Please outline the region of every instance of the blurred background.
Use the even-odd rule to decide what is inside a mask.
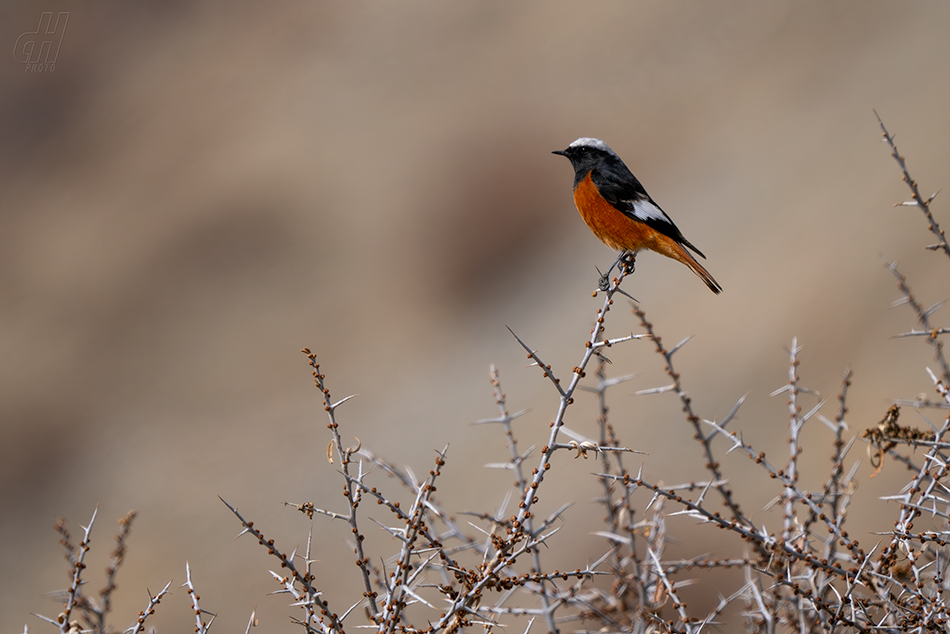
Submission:
[[[496,414],[487,369],[496,363],[512,410],[531,409],[517,424],[523,448],[544,441],[557,404],[553,392],[504,328],[508,325],[566,377],[579,360],[600,300],[590,298],[598,274],[615,256],[589,233],[572,205],[570,164],[551,153],[583,135],[603,138],[617,151],[707,260],[725,293],[715,297],[685,266],[648,253],[626,284],[669,344],[695,336],[675,359],[699,416],[720,419],[748,392],[735,428],[782,464],[786,454],[786,397],[768,397],[787,380],[788,346],[799,337],[802,384],[832,398],[849,363],[855,371],[848,421],[854,434],[877,423],[893,400],[933,393],[925,369],[933,357],[924,341],[889,338],[915,325],[881,259],[898,259],[925,306],[947,298],[950,261],[923,248],[933,241],[918,210],[891,206],[910,197],[871,113],[880,112],[925,194],[950,185],[950,5],[942,1],[510,3],[492,2],[75,3],[44,0],[0,4],[0,599],[1,631],[46,627],[29,612],[55,615],[61,607],[44,595],[67,586],[67,568],[52,525],[66,515],[76,539],[98,503],[87,588],[98,590],[119,516],[138,510],[115,600],[116,625],[124,627],[166,581],[181,584],[188,559],[205,608],[217,612],[221,632],[243,628],[254,606],[269,631],[290,630],[286,596],[271,597],[273,560],[248,538],[232,541],[240,526],[215,496],[226,498],[287,550],[305,543],[309,523],[282,500],[343,510],[340,480],[325,459],[326,417],[300,347],[315,351],[334,397],[360,394],[338,412],[344,436],[420,474],[429,470],[436,450],[451,444],[439,493],[449,510],[493,511],[512,479],[481,465],[507,459],[502,430],[470,424]],[[644,474],[671,484],[703,476],[701,454],[672,394],[634,397],[634,392],[664,384],[660,360],[646,341],[614,349],[610,373],[639,375],[611,393],[611,418],[625,444],[646,452]],[[593,463],[561,456],[540,511],[577,499],[550,564],[579,565],[602,552]],[[333,609],[342,612],[360,590],[343,526],[315,520],[317,572]],[[21,36],[35,32],[43,12],[69,13],[54,67],[28,67],[17,54]],[[780,523],[781,513],[762,509],[780,490],[732,453],[723,462],[736,480],[757,476],[743,495],[755,521]],[[815,420],[805,430],[806,486],[819,486],[829,473],[830,432]],[[860,443],[851,453],[866,501],[894,492],[905,474],[887,466],[875,480]],[[151,622],[163,630],[193,624],[184,590],[175,590]],[[891,521],[874,505],[854,508],[852,535],[887,529]],[[583,434],[596,435],[593,398],[582,394],[567,423]],[[617,302],[607,334],[640,332],[624,301]],[[722,548],[722,535],[700,530],[683,555]],[[363,527],[387,554],[396,547],[368,520]],[[933,205],[939,220],[950,225],[945,199]],[[375,504],[364,512],[383,523],[391,519]],[[901,422],[926,424],[909,409]],[[683,518],[669,530],[691,534]]]

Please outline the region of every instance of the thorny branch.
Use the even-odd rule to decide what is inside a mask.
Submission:
[[[336,411],[351,396],[334,402],[314,354],[304,348],[329,421],[330,443],[327,456],[344,485],[345,508],[328,510],[308,501],[292,505],[311,521],[304,555],[282,550],[234,507],[225,502],[244,529],[280,563],[281,571],[270,574],[304,616],[291,619],[309,633],[344,634],[344,623],[386,634],[443,634],[479,626],[485,634],[499,628],[527,633],[539,622],[555,633],[566,623],[577,623],[578,631],[634,634],[739,631],[718,621],[740,611],[746,633],[946,632],[950,627],[950,610],[943,599],[950,591],[950,416],[926,431],[899,424],[896,404],[879,424],[861,434],[879,471],[886,456],[913,471],[905,486],[883,500],[897,503],[894,529],[878,534],[882,541],[866,550],[846,529],[859,461],[848,457],[856,437],[847,438],[847,399],[853,376],[850,367],[843,376],[834,416],[823,416],[824,399],[809,407],[798,373],[801,347],[792,339],[787,384],[773,394],[787,393],[788,460],[781,469],[730,426],[747,394],[719,421],[700,417],[672,360],[689,338],[668,349],[638,303],[632,308],[646,334],[606,337],[607,321],[622,282],[630,272],[624,268],[597,290],[604,297],[577,364],[569,372],[551,367],[520,336],[515,338],[552,387],[557,404],[544,445],[521,449],[514,433],[523,411],[511,414],[495,367],[489,374],[498,416],[477,422],[502,425],[508,458],[486,466],[510,470],[515,483],[495,512],[457,511],[469,521],[458,521],[437,496],[436,484],[447,465],[447,446],[436,452],[434,467],[423,478],[343,439]],[[642,469],[630,471],[625,447],[609,417],[609,395],[631,375],[609,376],[606,349],[644,338],[652,341],[671,383],[637,391],[634,396],[671,393],[678,399],[704,460],[707,480],[670,485],[645,478]],[[95,514],[76,547],[62,521],[57,527],[70,565],[70,585],[59,596],[65,606],[57,618],[39,617],[65,634],[113,632],[106,624],[118,569],[124,558],[131,512],[122,525],[98,602],[83,595],[85,561]],[[581,547],[566,542],[560,532],[568,509],[545,477],[555,467],[577,477],[592,475],[604,524],[589,532],[603,541],[591,557],[571,570],[551,570],[541,548],[577,555]],[[332,612],[324,593],[340,592],[342,572],[318,577],[312,565],[332,540],[313,525],[320,522],[346,526],[363,592],[339,614]],[[895,264],[890,264],[905,302],[912,306],[921,328],[898,336],[926,336],[933,345],[942,376],[931,375],[937,397],[899,403],[950,410],[950,373],[939,337],[949,330],[931,326],[929,317],[940,305],[924,310]],[[731,485],[723,459],[736,451],[759,467],[758,487],[771,486],[782,519],[750,519],[739,504],[745,489]],[[830,472],[818,490],[803,489],[803,427],[811,420],[821,420],[831,433]],[[667,554],[680,516],[704,530],[717,527],[731,540],[723,553],[695,552],[696,541],[680,539],[677,556]],[[589,440],[563,423],[579,389],[597,398],[597,440]],[[715,604],[699,609],[690,604],[690,583],[735,581],[733,570],[741,571],[743,580]],[[883,133],[913,195],[939,241],[934,247],[950,255],[950,246],[919,191],[883,122]],[[206,632],[214,618],[205,624],[187,563],[185,584],[199,632]],[[139,634],[170,586],[170,581],[148,604],[128,632]],[[396,545],[389,556],[370,554],[376,547],[367,520]],[[379,475],[393,477],[406,501],[374,482]],[[558,508],[545,517],[535,515],[542,491]],[[598,474],[576,468],[591,454],[596,454]],[[362,501],[373,501],[384,517],[366,516]],[[553,461],[558,452],[572,460]],[[258,622],[254,611],[247,628]]]
[[[932,213],[930,206],[937,194],[935,193],[925,200],[921,194],[917,183],[911,176],[907,168],[904,156],[897,149],[894,139],[885,126],[875,109],[874,113],[882,131],[883,138],[891,150],[891,155],[899,165],[902,173],[902,180],[907,184],[911,191],[911,201],[896,204],[895,206],[917,206],[924,214],[928,222],[929,229],[937,238],[938,242],[927,248],[931,250],[941,250],[950,258],[950,246],[944,232],[940,227]]]

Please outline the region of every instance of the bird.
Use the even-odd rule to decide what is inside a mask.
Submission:
[[[619,156],[603,140],[581,136],[565,149],[552,152],[569,159],[574,169],[573,198],[580,215],[593,233],[610,248],[621,251],[616,264],[644,249],[656,252],[685,264],[716,294],[721,293],[722,287],[688,250],[691,250],[705,259],[705,255],[686,239],[670,218],[651,197]]]

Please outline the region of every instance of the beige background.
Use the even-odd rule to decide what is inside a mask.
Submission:
[[[614,256],[589,233],[572,207],[568,162],[550,154],[579,136],[601,136],[619,153],[707,260],[726,292],[715,297],[681,264],[646,254],[627,285],[670,344],[695,334],[676,360],[700,415],[721,418],[748,391],[737,427],[782,463],[785,399],[767,396],[787,379],[787,345],[800,337],[803,384],[833,397],[848,363],[856,370],[849,421],[855,433],[878,421],[892,400],[930,391],[924,342],[888,339],[914,323],[907,308],[889,309],[898,293],[880,255],[900,260],[925,305],[947,298],[948,261],[922,248],[932,242],[919,212],[891,206],[908,195],[880,138],[872,107],[884,116],[926,194],[950,185],[950,7],[944,2],[883,2],[325,3],[74,3],[45,0],[0,5],[0,630],[45,629],[30,613],[59,611],[43,594],[65,586],[67,569],[51,525],[65,514],[75,533],[100,503],[88,579],[98,589],[116,519],[133,507],[139,511],[116,598],[116,625],[123,627],[165,581],[181,582],[189,559],[206,609],[219,611],[218,631],[241,629],[255,604],[269,632],[289,629],[285,597],[269,597],[271,560],[250,541],[231,541],[240,528],[215,496],[224,496],[288,549],[304,542],[308,523],[279,502],[308,500],[339,510],[341,484],[325,460],[326,422],[300,347],[316,351],[335,395],[361,394],[339,412],[344,434],[418,473],[428,471],[435,448],[452,443],[439,495],[451,510],[493,510],[510,478],[480,468],[507,456],[500,431],[468,424],[496,413],[486,375],[490,362],[499,366],[512,410],[532,408],[518,424],[524,446],[544,439],[556,402],[505,329],[509,325],[566,376],[577,362],[599,301],[589,297],[597,274]],[[645,474],[671,483],[702,476],[701,460],[673,395],[631,396],[664,381],[649,343],[615,351],[612,373],[640,375],[612,393],[613,419],[625,442],[647,452]],[[591,464],[564,457],[549,482],[543,510],[577,499],[550,563],[577,566],[600,551]],[[318,573],[337,612],[349,606],[357,578],[341,526],[316,522]],[[41,11],[71,12],[55,71],[27,74],[11,53],[19,34],[35,29]],[[828,431],[817,422],[806,429],[807,485],[818,486],[828,471]],[[177,589],[153,620],[164,631],[191,627],[186,594]],[[762,523],[780,523],[780,514],[759,509],[779,491],[760,476],[746,493],[746,508]],[[859,475],[866,500],[896,491],[897,468],[871,481],[865,459]],[[567,421],[583,433],[594,434],[591,399],[584,397]],[[890,522],[869,504],[851,534],[886,529]],[[620,302],[608,325],[615,336],[638,328]],[[721,547],[722,535],[700,530],[696,541],[683,555]],[[724,461],[734,479],[756,474],[735,453]],[[395,548],[367,521],[378,556]],[[948,225],[947,202],[938,197],[934,211]]]

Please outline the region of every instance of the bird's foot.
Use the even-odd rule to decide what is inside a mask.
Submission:
[[[627,275],[634,273],[635,269],[635,263],[636,255],[635,253],[625,252],[620,259],[621,266],[623,267],[624,274]]]
[[[635,269],[635,253],[624,251],[617,258],[606,273],[600,273],[599,267],[597,270],[600,275],[598,282],[598,289],[601,291],[607,291],[610,287],[610,274],[617,265],[621,266],[623,275],[628,275],[633,273]]]

